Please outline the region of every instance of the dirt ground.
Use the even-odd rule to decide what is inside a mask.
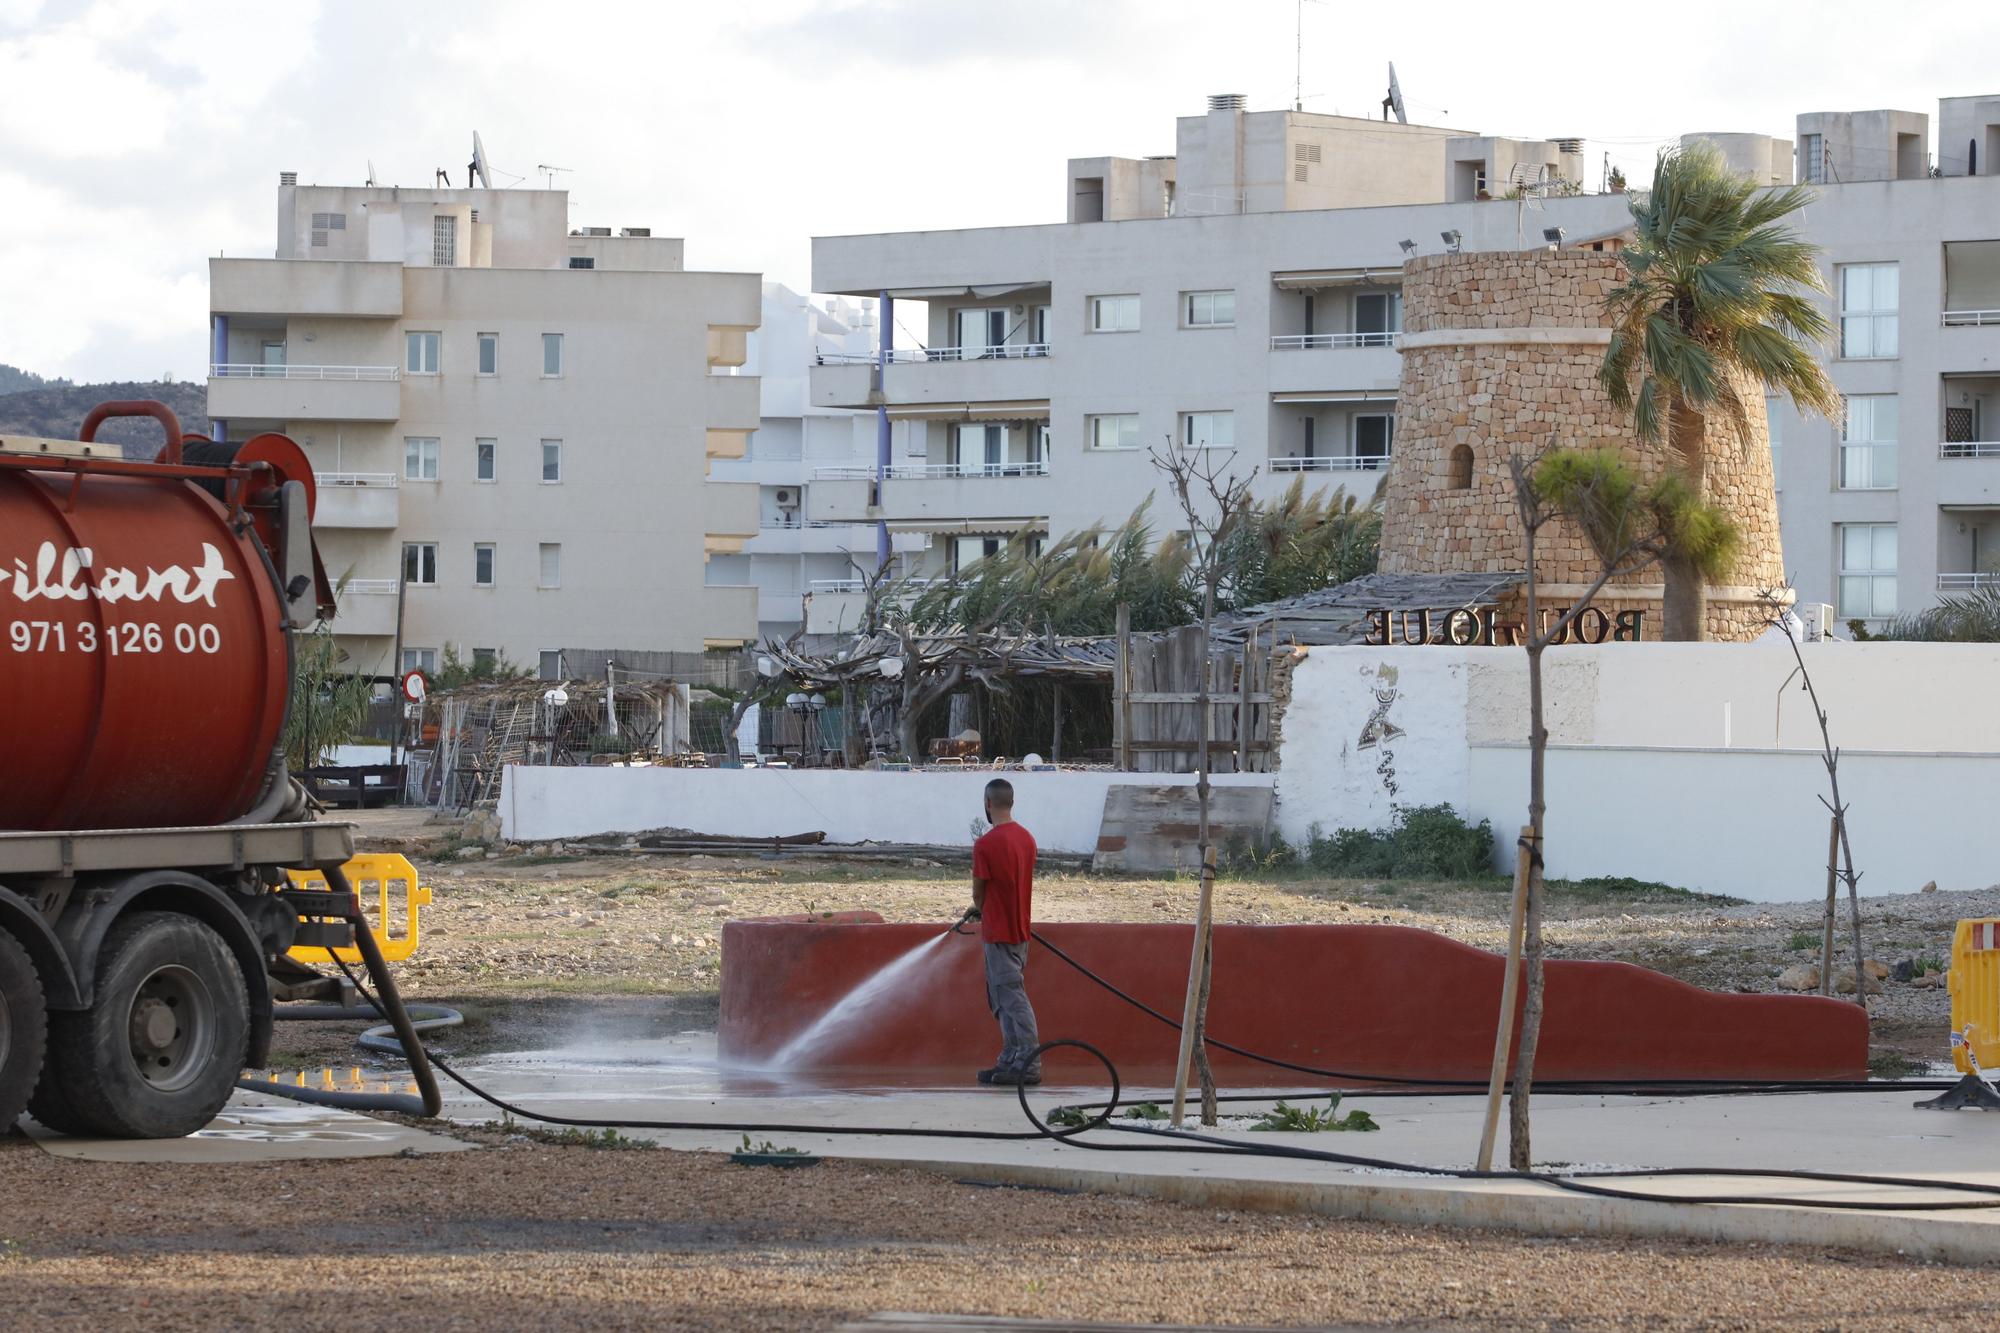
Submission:
[[[399,969],[410,996],[462,1006],[474,1045],[518,1040],[570,1003],[642,996],[671,1001],[656,1013],[666,1032],[713,1023],[720,972],[720,927],[729,918],[868,908],[892,920],[949,921],[968,903],[968,862],[937,856],[859,859],[816,854],[761,856],[603,852],[576,844],[545,844],[490,856],[456,841],[457,825],[426,823],[419,811],[383,811],[361,816],[366,846],[409,854],[435,893],[418,955]],[[1715,990],[1774,991],[1785,968],[1818,958],[1823,903],[1737,905],[1683,893],[1630,888],[1552,888],[1545,933],[1552,957],[1627,960]],[[1488,949],[1504,949],[1509,898],[1504,882],[1346,881],[1293,873],[1226,878],[1216,893],[1219,920],[1239,923],[1366,922],[1418,926]],[[1149,879],[1058,870],[1037,876],[1035,907],[1039,920],[1185,921],[1192,919],[1197,886],[1193,878]],[[2000,889],[1921,893],[1863,900],[1863,932],[1869,958],[1947,961],[1953,927],[1960,917],[2000,915]],[[1891,981],[1868,1002],[1882,1071],[1896,1072],[1896,1058],[1922,1062],[1947,1059],[1947,992]],[[322,1037],[294,1031],[280,1051],[315,1058]],[[1837,937],[1845,960],[1847,928],[1844,911]]]
[[[403,1159],[203,1167],[113,1165],[56,1159],[18,1139],[0,1141],[0,1326],[172,1330],[262,1327],[373,1329],[691,1329],[822,1330],[877,1311],[907,1310],[1095,1320],[1525,1329],[1966,1328],[1990,1326],[1985,1292],[2000,1273],[1809,1250],[1502,1234],[1209,1210],[1126,1198],[976,1187],[939,1176],[835,1162],[789,1171],[737,1167],[716,1156],[503,1142],[484,1151]]]

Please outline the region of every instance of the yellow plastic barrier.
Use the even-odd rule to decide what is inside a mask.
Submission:
[[[1947,985],[1952,1003],[1952,1053],[1955,1067],[1962,1073],[2000,1067],[2000,919],[1960,920],[1955,931]]]
[[[341,868],[360,899],[362,908],[386,962],[401,962],[416,953],[420,940],[420,907],[431,904],[431,889],[420,884],[416,870],[405,856],[387,853],[363,853],[350,858]],[[291,949],[288,956],[301,963],[326,963],[332,955],[351,965],[361,962],[359,951],[352,948],[326,949],[314,946],[302,946]],[[324,891],[330,888],[322,872],[286,870],[286,876],[296,888]]]

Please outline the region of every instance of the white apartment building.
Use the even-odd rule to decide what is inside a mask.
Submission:
[[[746,642],[758,630],[755,587],[707,585],[704,561],[739,550],[759,534],[756,486],[710,479],[709,460],[741,456],[759,419],[757,379],[737,373],[760,315],[758,275],[684,271],[684,243],[637,228],[570,228],[563,190],[316,187],[281,174],[274,258],[210,260],[212,347],[208,408],[217,437],[239,442],[273,429],[303,445],[318,473],[315,531],[329,575],[342,584],[335,630],[353,668],[371,676],[437,665],[448,645],[467,661],[494,655],[553,675],[564,647],[687,652]]]
[[[1215,97],[1205,115],[1181,118],[1173,158],[1071,160],[1062,224],[816,238],[814,289],[879,299],[883,343],[873,351],[811,372],[814,404],[872,409],[910,428],[881,477],[817,468],[807,516],[819,521],[869,521],[936,538],[927,560],[940,567],[974,558],[1022,527],[1054,535],[1120,520],[1159,488],[1146,451],[1161,444],[1231,450],[1266,498],[1299,481],[1370,496],[1394,449],[1402,261],[1407,253],[1617,244],[1630,219],[1623,195],[1584,193],[1580,139],[1507,140],[1450,129],[1285,111],[1246,112],[1239,97]],[[1936,176],[1929,173],[1927,116],[1905,112],[1800,116],[1798,160],[1789,141],[1753,134],[1702,134],[1762,182],[1825,181],[1802,226],[1823,247],[1845,341],[1827,363],[1850,406],[1842,422],[1802,421],[1787,408],[1772,414],[1786,559],[1803,601],[1835,603],[1841,618],[1881,619],[1928,604],[1937,591],[1993,581],[2000,566],[2000,277],[2000,178],[1973,169],[2000,170],[2000,97],[1943,101]],[[896,345],[896,302],[923,302],[924,346]],[[1167,496],[1155,500],[1155,525],[1172,520]]]
[[[877,568],[881,524],[808,517],[814,472],[824,470],[872,476],[878,449],[877,414],[816,406],[809,395],[808,368],[825,361],[844,363],[868,358],[876,342],[874,302],[832,297],[815,300],[774,282],[763,284],[761,325],[750,337],[743,373],[759,377],[762,417],[741,458],[714,461],[710,476],[717,481],[754,483],[758,491],[758,532],[738,553],[711,555],[706,571],[710,585],[753,585],[757,590],[759,640],[784,639],[802,627],[815,636],[855,630],[861,613],[863,579]],[[908,563],[929,544],[924,534],[903,532],[890,537],[891,556]],[[899,444],[908,427],[892,427],[892,440]]]

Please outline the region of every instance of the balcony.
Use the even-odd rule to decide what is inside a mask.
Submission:
[[[403,315],[403,266],[400,262],[252,259],[210,259],[210,311],[224,315],[240,314],[398,319]]]
[[[973,521],[988,528],[1017,526],[1048,515],[1052,499],[1046,461],[1001,464],[900,464],[890,467],[882,484],[882,505],[878,512],[868,504],[874,469],[850,465],[816,468],[807,495],[812,520],[826,521],[911,523],[939,529]]]
[[[756,430],[761,423],[761,378],[757,376],[712,374],[707,376],[705,425],[712,436],[715,432],[747,432]]]
[[[219,363],[211,366],[208,387],[208,416],[224,420],[300,420],[394,422],[401,414],[400,370],[394,366],[354,366],[268,365],[249,363]]]
[[[758,632],[758,590],[755,586],[703,585],[700,590],[700,621],[698,626],[705,647],[735,647],[755,640]]]
[[[2000,587],[2000,573],[1986,572],[1939,573],[1936,577],[1936,590],[1942,593],[1963,593],[1981,589]]]
[[[1352,473],[1356,472],[1375,473],[1386,472],[1390,460],[1385,456],[1374,457],[1362,456],[1292,456],[1276,456],[1270,459],[1269,470],[1273,473]]]
[[[393,637],[397,629],[399,579],[349,579],[337,589],[337,607],[334,627],[337,634],[352,636]]]
[[[1401,377],[1400,334],[1283,334],[1270,337],[1271,356],[1267,362],[1271,391],[1292,394],[1325,391],[1332,393],[1375,394],[1394,399]]]
[[[1276,351],[1400,347],[1401,332],[1387,333],[1327,333],[1271,335],[1270,349]]]
[[[789,520],[764,520],[756,537],[748,541],[743,549],[748,554],[779,555],[874,553],[876,546],[875,524],[843,521],[807,520],[793,518]],[[892,551],[921,551],[925,547],[921,534],[892,534]]]
[[[399,493],[397,476],[390,473],[322,472],[315,475],[317,491],[313,526],[323,529],[393,529],[399,522]]]
[[[1050,391],[1049,343],[892,350],[883,377],[883,400],[892,406],[929,406],[1047,399]],[[822,407],[865,408],[878,405],[873,396],[876,357],[857,354],[850,356],[830,355],[809,370],[813,405]]]

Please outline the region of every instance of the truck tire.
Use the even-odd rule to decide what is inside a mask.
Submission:
[[[36,1119],[65,1132],[124,1138],[178,1138],[206,1126],[229,1099],[247,1054],[249,1023],[247,991],[235,959],[216,932],[194,918],[175,913],[141,912],[119,919],[108,933],[98,962],[96,1005],[82,1013],[57,1013],[51,1021],[44,1096],[35,1098]]]
[[[47,1031],[45,1001],[33,959],[13,936],[0,931],[0,1137],[6,1137],[25,1108],[42,1070]]]

